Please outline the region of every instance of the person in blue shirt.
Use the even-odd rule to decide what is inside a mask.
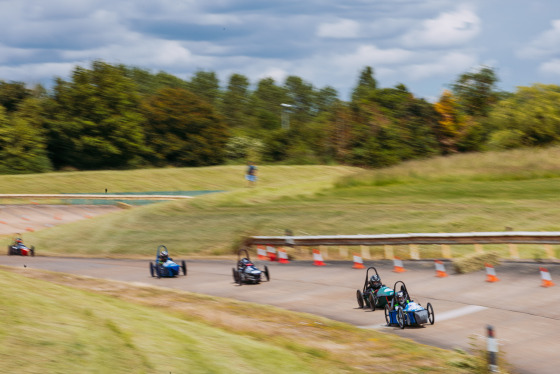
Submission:
[[[255,185],[257,178],[256,173],[257,175],[257,168],[253,162],[249,162],[248,165],[245,178],[248,182],[248,187],[252,187]]]

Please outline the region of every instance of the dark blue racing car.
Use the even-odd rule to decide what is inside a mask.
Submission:
[[[180,265],[173,261],[169,256],[167,249],[164,245],[161,245],[157,248],[156,259],[155,263],[150,262],[150,272],[151,276],[159,278],[164,277],[174,277],[179,276],[181,271],[185,277],[187,274],[187,269],[186,264],[184,260],[182,260]]]

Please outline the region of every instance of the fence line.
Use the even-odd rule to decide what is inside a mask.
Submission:
[[[368,255],[367,246],[383,246],[385,255],[388,259],[393,257],[393,245],[408,245],[411,259],[420,259],[419,245],[441,245],[442,257],[451,259],[451,252],[450,245],[474,245],[477,253],[483,252],[482,244],[507,244],[511,258],[519,258],[517,244],[543,244],[546,257],[550,259],[556,259],[551,245],[560,245],[560,232],[524,232],[508,231],[506,232],[482,232],[460,233],[419,233],[397,234],[367,235],[335,235],[313,236],[254,236],[247,238],[245,242],[246,246],[262,245],[296,247],[318,247],[335,246],[339,248],[342,256],[342,248],[349,246],[360,246],[362,254]]]

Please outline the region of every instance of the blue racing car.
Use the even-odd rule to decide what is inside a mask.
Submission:
[[[385,318],[388,326],[397,325],[402,329],[406,326],[421,326],[427,323],[434,324],[435,320],[432,304],[428,302],[425,308],[411,299],[405,284],[401,281],[397,281],[394,286],[393,290],[397,291],[397,285],[400,284],[400,290],[396,292],[392,302],[385,306]]]
[[[182,260],[180,265],[173,261],[169,256],[167,249],[164,245],[161,245],[157,248],[156,259],[155,263],[150,262],[150,272],[151,276],[159,278],[164,277],[174,277],[178,276],[182,272],[185,277],[187,274],[187,269],[186,264],[184,260]]]

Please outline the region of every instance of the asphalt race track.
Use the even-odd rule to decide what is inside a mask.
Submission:
[[[256,285],[237,285],[233,283],[232,270],[235,261],[215,260],[191,260],[184,258],[187,262],[188,277],[155,279],[150,276],[148,260],[85,259],[44,257],[38,256],[33,258],[1,255],[0,265],[42,269],[116,280],[162,286],[200,293],[277,306],[286,309],[316,314],[362,327],[399,335],[422,343],[450,349],[456,348],[469,349],[470,337],[477,339],[481,347],[486,347],[486,325],[493,325],[501,354],[505,352],[508,361],[521,373],[558,373],[560,364],[559,344],[560,330],[560,285],[547,288],[541,286],[540,263],[505,263],[495,268],[500,281],[493,283],[486,282],[486,273],[482,271],[464,275],[454,274],[446,263],[448,277],[437,278],[433,261],[404,261],[407,272],[394,274],[392,261],[365,262],[365,266],[376,266],[383,282],[390,287],[398,280],[404,281],[413,299],[425,306],[428,301],[433,304],[436,324],[418,328],[407,327],[403,330],[385,326],[384,312],[357,309],[356,290],[362,288],[366,270],[352,269],[352,262],[329,263],[325,266],[314,266],[310,261],[292,262],[288,264],[268,263],[272,281]],[[555,282],[560,280],[560,264],[545,264]],[[257,261],[256,265],[262,268],[265,263]]]

